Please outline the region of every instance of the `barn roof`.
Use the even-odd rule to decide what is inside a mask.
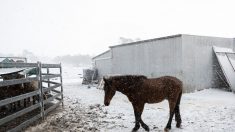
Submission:
[[[150,39],[144,40],[133,42],[121,44],[110,46],[108,47],[111,48],[119,47],[123,46],[132,45],[141,44],[146,42],[150,42],[158,40],[169,39],[170,38],[181,37],[183,35],[191,35],[189,34],[175,34],[177,35],[173,35],[161,37]],[[110,51],[111,50],[108,50],[104,52],[100,54],[99,54],[91,59],[94,59]],[[194,36],[209,37],[213,37],[211,36],[206,36],[196,35],[192,35]],[[215,37],[218,38],[226,38],[224,37]]]
[[[111,50],[108,50],[104,52],[93,57],[92,59],[94,59],[105,54],[109,52]]]
[[[136,44],[140,44],[146,42],[151,42],[152,41],[165,39],[177,37],[181,37],[183,35],[181,34],[177,34],[175,35],[174,35],[162,37],[151,39],[138,41],[134,42],[121,44],[112,46],[109,46],[109,48],[112,48],[122,46],[131,45]],[[94,59],[105,54],[109,52],[111,50],[106,50],[108,51],[102,52],[102,53],[97,55],[92,58],[93,59]]]
[[[0,62],[5,63],[16,62],[12,59],[10,59],[6,58]]]
[[[171,38],[180,37],[183,35],[181,34],[178,34],[174,35],[162,37],[151,39],[138,41],[134,42],[121,44],[112,46],[109,47],[112,48],[123,46],[129,45],[140,44],[146,42],[150,42],[158,40],[167,39]]]
[[[6,75],[17,74],[21,72],[23,73],[21,74],[26,74],[30,76],[31,75],[37,75],[38,73],[37,68],[33,67],[31,68],[0,68],[0,77],[2,75]]]
[[[13,74],[21,72],[25,70],[25,68],[0,68],[0,75]]]

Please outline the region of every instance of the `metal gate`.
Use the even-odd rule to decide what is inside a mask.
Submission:
[[[37,68],[38,72],[36,76],[34,77],[28,77],[21,79],[16,79],[10,80],[0,81],[0,88],[4,86],[8,86],[17,84],[21,84],[30,82],[34,81],[38,81],[38,89],[32,92],[31,92],[13,97],[2,100],[0,100],[0,107],[11,103],[29,98],[35,96],[39,96],[39,100],[37,103],[30,106],[5,117],[0,119],[0,126],[10,122],[19,117],[32,111],[36,109],[40,109],[40,113],[39,113],[35,115],[31,118],[26,120],[22,123],[15,127],[6,131],[19,131],[21,130],[33,122],[41,118],[42,119],[51,111],[53,110],[61,104],[63,105],[63,95],[62,74],[62,69],[61,64],[43,64],[40,62],[36,63],[0,63],[0,67],[2,68],[6,67],[25,68]],[[43,97],[46,93],[50,93],[50,96],[47,98]],[[50,107],[45,108],[45,106],[50,103]]]
[[[232,50],[232,49],[223,48],[219,47],[215,47],[214,45],[213,50],[214,52],[221,68],[226,79],[232,91],[235,91],[235,54]]]

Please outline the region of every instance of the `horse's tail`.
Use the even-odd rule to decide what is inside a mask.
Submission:
[[[176,106],[179,105],[180,105],[180,103],[182,95],[182,90],[178,96],[178,97],[177,101]]]
[[[177,106],[181,105],[180,104],[181,99],[182,95],[183,84],[181,80],[180,83],[180,93],[179,93],[176,105]]]
[[[182,95],[182,91],[181,91],[178,97],[174,111],[175,113],[175,119],[177,123],[176,122],[176,127],[179,128],[181,127],[181,121],[182,123],[180,112],[180,108],[179,108]]]

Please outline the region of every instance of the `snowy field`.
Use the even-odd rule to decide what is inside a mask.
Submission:
[[[65,98],[64,102],[65,104],[64,108],[60,107],[54,112],[52,113],[43,121],[34,126],[29,127],[26,131],[28,132],[53,131],[59,132],[66,131],[85,131],[83,132],[91,131],[114,132],[130,132],[134,126],[134,114],[131,103],[128,100],[126,96],[118,92],[116,94],[112,100],[110,106],[106,107],[103,104],[104,94],[102,90],[96,89],[96,85],[89,88],[85,85],[80,84],[82,80],[81,77],[82,69],[74,67],[63,67],[64,94]],[[222,131],[231,132],[235,132],[235,94],[221,90],[215,89],[206,89],[206,90],[195,92],[196,93],[183,94],[180,107],[182,119],[182,129],[175,128],[175,121],[172,122],[172,132],[224,132]],[[150,127],[150,131],[154,131],[159,132],[163,131],[168,119],[169,114],[168,101],[164,101],[157,104],[146,104],[142,117],[143,121]],[[139,131],[144,132],[144,128],[140,128]]]

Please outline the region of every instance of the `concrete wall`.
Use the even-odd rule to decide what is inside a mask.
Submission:
[[[182,54],[183,58],[182,65],[183,74],[184,86],[186,91],[184,92],[191,92],[191,91],[203,89],[212,87],[216,87],[216,85],[214,85],[216,80],[214,79],[216,75],[216,69],[213,69],[213,64],[214,66],[213,59],[213,52],[212,47],[213,45],[222,47],[233,48],[233,39],[226,38],[208,37],[202,36],[186,35],[182,35]]]
[[[182,61],[182,55],[181,38],[179,35],[178,37],[174,37],[166,39],[163,39],[146,42],[136,44],[119,46],[112,48],[113,55],[112,64],[112,69],[111,69],[113,74],[140,74],[145,75],[149,77],[157,77],[165,75],[170,75],[175,76],[181,78],[182,72],[181,68],[182,69],[181,65]]]

